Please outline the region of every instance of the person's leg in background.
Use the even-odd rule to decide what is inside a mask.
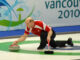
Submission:
[[[55,31],[51,30],[53,31],[52,37],[51,35],[50,45],[51,47],[56,48],[57,47],[56,43],[54,39],[55,39],[56,35]]]
[[[70,39],[69,39],[66,41],[54,41],[54,39],[56,35],[55,31],[53,30],[52,29],[53,33],[54,34],[52,34],[50,43],[51,47],[55,48],[58,47],[66,47],[66,43],[67,44],[71,46],[73,46],[72,40]]]

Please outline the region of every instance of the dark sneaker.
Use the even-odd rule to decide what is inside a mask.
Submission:
[[[69,44],[72,48],[74,46],[72,40],[72,38],[68,38],[68,42],[67,40],[68,46]]]
[[[36,49],[41,50],[45,48],[46,47],[41,45]]]

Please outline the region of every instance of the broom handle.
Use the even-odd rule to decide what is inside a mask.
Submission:
[[[50,41],[48,39],[48,50],[49,48],[50,44],[49,46]]]

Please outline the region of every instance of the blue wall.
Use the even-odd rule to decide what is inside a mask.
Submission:
[[[78,26],[72,26],[60,27],[54,27],[52,28],[56,31],[55,32],[59,33],[70,32],[77,32],[78,31],[79,33],[80,29],[80,25]],[[22,29],[20,30],[8,31],[0,31],[0,37],[4,37],[13,36],[19,36],[24,34],[24,29]]]

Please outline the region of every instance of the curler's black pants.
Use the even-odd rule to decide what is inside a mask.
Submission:
[[[54,48],[59,47],[65,47],[65,44],[67,44],[67,41],[55,41],[54,39],[56,36],[55,31],[51,30],[53,31],[52,37],[51,35],[50,46]],[[40,41],[41,39],[40,44],[41,46],[45,47],[47,43],[47,38],[48,32],[43,30],[42,31],[40,37]]]

